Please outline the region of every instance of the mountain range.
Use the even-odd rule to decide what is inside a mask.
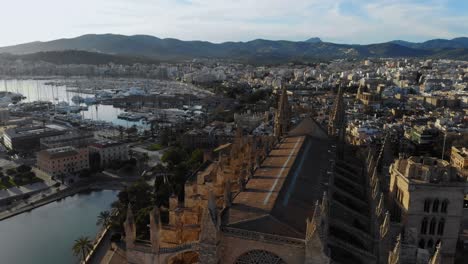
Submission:
[[[163,61],[179,61],[199,58],[218,59],[241,62],[256,63],[278,63],[294,61],[309,61],[321,59],[382,57],[408,57],[439,58],[468,60],[468,38],[442,39],[435,39],[420,43],[416,43],[399,40],[376,44],[363,45],[347,44],[340,44],[324,42],[319,38],[311,38],[305,41],[266,40],[258,39],[246,42],[234,42],[214,43],[203,41],[186,41],[170,38],[163,39],[152,36],[144,35],[129,36],[110,34],[103,34],[99,35],[91,34],[69,39],[61,39],[44,42],[34,42],[0,48],[0,53],[6,53],[14,55],[21,55],[37,53],[42,53],[41,57],[51,55],[59,56],[60,52],[73,50],[91,52],[128,58],[135,57],[143,59]],[[87,53],[75,53],[70,54],[91,56]]]

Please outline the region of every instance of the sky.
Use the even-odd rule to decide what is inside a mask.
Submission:
[[[46,41],[61,38],[70,38],[86,34],[98,34],[109,33],[129,35],[145,34],[165,38],[176,38],[184,40],[204,40],[218,43],[228,41],[247,41],[260,38],[266,39],[299,41],[314,37],[319,37],[326,42],[362,44],[377,43],[398,39],[410,41],[423,41],[435,38],[449,38],[468,36],[468,0],[462,0],[13,0],[0,0],[0,46],[4,46],[36,41]]]

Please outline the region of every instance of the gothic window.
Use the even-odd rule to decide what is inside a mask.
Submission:
[[[262,250],[254,250],[247,252],[242,255],[236,260],[235,264],[287,264],[281,258],[276,255],[266,251]]]
[[[448,200],[444,200],[441,205],[441,212],[443,213],[447,213],[447,209],[449,201]]]
[[[445,220],[446,219],[442,218],[439,220],[437,232],[438,235],[443,235],[444,230]]]
[[[428,212],[430,211],[431,201],[430,199],[426,199],[424,203],[424,212]]]
[[[426,218],[425,217],[422,221],[420,233],[422,234],[426,234],[427,230],[428,223],[428,219]]]
[[[434,218],[432,218],[430,224],[429,230],[429,234],[434,235],[435,233],[436,223],[436,219]]]
[[[425,247],[425,240],[424,239],[420,239],[419,244],[418,243],[419,248],[420,248],[424,249]]]
[[[439,206],[439,200],[437,199],[435,199],[433,203],[432,210],[434,212],[438,212]]]

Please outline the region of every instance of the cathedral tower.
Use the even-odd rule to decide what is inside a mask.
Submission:
[[[343,94],[344,92],[342,86],[340,86],[338,92],[337,96],[334,103],[333,108],[331,112],[330,117],[328,128],[328,134],[332,137],[336,138],[340,141],[343,142],[344,140],[345,124],[345,108],[343,98]]]
[[[282,91],[277,110],[275,115],[274,124],[274,136],[277,138],[284,136],[287,132],[289,128],[290,120],[290,108],[288,100],[287,90],[285,86],[282,86]]]

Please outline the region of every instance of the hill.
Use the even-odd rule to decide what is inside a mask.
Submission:
[[[417,49],[455,49],[468,48],[468,38],[466,37],[461,37],[459,38],[455,38],[450,40],[446,39],[434,39],[419,43],[410,42],[399,40],[392,41],[391,43],[397,44],[399,45]]]
[[[158,63],[156,60],[143,57],[135,57],[119,56],[100,53],[75,50],[68,50],[64,51],[53,51],[41,52],[19,55],[5,54],[0,54],[0,59],[12,61],[20,59],[24,61],[29,61],[33,62],[40,61],[47,62],[59,65],[74,64],[100,65],[112,63],[126,65],[137,63],[151,64]]]
[[[76,38],[55,40],[46,42],[35,42],[0,48],[0,53],[8,53],[18,55],[46,52],[68,51],[72,50],[98,53],[104,56],[104,54],[129,58],[133,57],[146,58],[153,60],[176,61],[200,58],[229,60],[242,62],[269,63],[278,63],[292,61],[308,61],[318,59],[353,58],[370,57],[429,57],[455,59],[460,58],[466,58],[468,54],[468,38],[461,38],[450,40],[433,40],[422,43],[414,43],[402,41],[394,41],[387,43],[364,45],[352,45],[323,42],[318,38],[312,38],[306,41],[287,41],[281,40],[277,41],[258,39],[246,42],[228,42],[217,44],[204,41],[185,41],[169,38],[165,39],[144,35],[129,36],[109,34],[102,35],[84,35]],[[48,57],[53,57],[53,53],[48,53]]]

